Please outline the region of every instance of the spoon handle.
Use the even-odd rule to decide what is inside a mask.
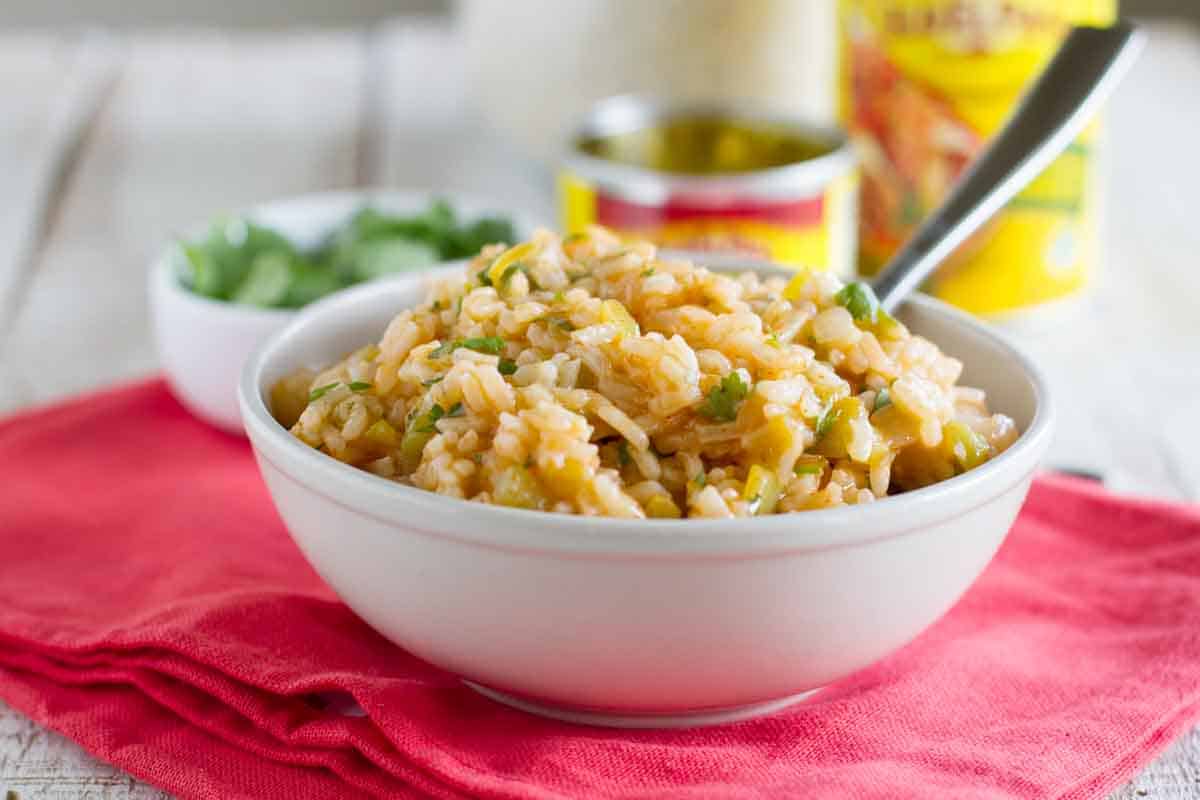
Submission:
[[[1137,56],[1142,38],[1132,24],[1122,21],[1109,28],[1074,27],[1046,68],[999,133],[962,176],[940,207],[928,217],[877,277],[872,284],[883,308],[891,311],[926,279],[948,255],[1045,169],[1079,134]]]

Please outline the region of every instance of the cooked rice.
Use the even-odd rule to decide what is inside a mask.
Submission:
[[[983,391],[955,385],[963,365],[882,312],[867,315],[847,301],[839,279],[827,273],[802,271],[794,279],[716,273],[684,261],[661,259],[652,244],[623,242],[604,229],[564,239],[541,230],[526,245],[486,247],[461,276],[437,282],[424,305],[398,313],[377,345],[368,345],[318,374],[301,373],[279,382],[271,397],[275,413],[297,438],[344,462],[392,480],[458,498],[554,512],[631,517],[724,517],[795,511],[866,502],[937,482],[975,467],[1008,447],[1018,434],[1011,418],[988,412]]]

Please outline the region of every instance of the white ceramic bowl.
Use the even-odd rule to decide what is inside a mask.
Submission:
[[[176,397],[197,416],[218,427],[240,435],[243,430],[237,402],[237,385],[245,359],[271,335],[293,320],[298,311],[259,308],[208,299],[183,287],[174,247],[168,247],[153,264],[149,276],[149,292],[154,335],[161,366]],[[312,194],[260,205],[235,214],[277,229],[304,249],[318,244],[330,229],[366,205],[393,213],[420,213],[436,198],[442,197],[466,220],[487,214],[509,217],[523,239],[535,228],[528,215],[501,210],[503,205],[453,194],[403,190],[371,190]],[[192,230],[191,236],[207,233],[207,224]]]
[[[870,664],[912,639],[949,609],[987,564],[1009,530],[1051,436],[1052,423],[1045,382],[1035,367],[980,323],[926,296],[909,303],[902,316],[909,325],[967,363],[963,382],[987,389],[992,407],[1014,416],[1023,433],[1012,448],[978,469],[925,489],[859,506],[738,520],[627,520],[575,517],[468,503],[394,483],[347,466],[300,443],[272,419],[264,399],[274,381],[298,367],[326,365],[365,342],[376,341],[394,313],[423,299],[427,280],[416,275],[350,290],[311,307],[253,357],[243,375],[239,397],[246,428],[273,499],[290,532],[316,570],[363,619],[406,650],[461,676],[489,695],[526,709],[574,720],[605,724],[659,726],[724,721],[762,713]]]

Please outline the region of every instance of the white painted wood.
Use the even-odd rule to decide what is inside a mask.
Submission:
[[[0,330],[9,327],[16,312],[17,288],[25,274],[26,262],[20,255],[27,236],[29,213],[35,202],[36,190],[46,150],[46,132],[50,128],[55,101],[68,79],[75,44],[60,37],[41,34],[11,35],[4,37],[0,52],[0,137],[0,174],[3,178],[3,187],[0,191]],[[12,382],[0,358],[0,407],[13,404],[16,400],[9,395]]]
[[[553,172],[549,163],[534,162],[520,155],[516,147],[495,135],[472,104],[465,76],[463,45],[450,27],[428,22],[386,25],[381,31],[380,40],[380,144],[375,181],[386,185],[477,193],[527,211],[535,218],[554,223]]]
[[[462,45],[449,29],[434,23],[388,25],[372,38],[349,34],[174,34],[133,38],[127,72],[89,147],[9,342],[0,341],[0,409],[45,400],[151,370],[155,365],[145,332],[143,269],[163,239],[194,221],[254,200],[354,181],[481,193],[552,218],[552,169],[523,159],[491,132],[473,108],[462,67]],[[1200,224],[1195,223],[1194,187],[1200,186],[1200,161],[1193,152],[1200,121],[1200,33],[1190,28],[1156,27],[1143,58],[1114,99],[1110,119],[1112,152],[1108,268],[1081,318],[1044,334],[1018,338],[1051,373],[1060,399],[1060,431],[1052,463],[1103,472],[1117,489],[1200,500],[1200,443],[1190,422],[1200,396],[1200,268]],[[23,799],[86,797],[157,800],[164,795],[99,762],[0,703],[0,790],[13,789]],[[22,197],[21,163],[36,152],[48,109],[44,95],[61,81],[70,46],[51,38],[3,34],[0,43],[0,175],[0,251],[12,247],[4,238],[12,204]],[[1178,741],[1113,798],[1175,800],[1200,797],[1200,729]],[[375,101],[373,110],[361,107],[360,89]],[[371,81],[363,81],[368,62],[376,69]],[[18,396],[3,394],[8,385],[20,385]]]
[[[0,701],[0,797],[9,798],[13,795],[22,800],[166,800],[170,795],[135,779],[116,768],[96,760],[71,740],[37,725]]]
[[[357,38],[339,34],[262,35],[200,33],[131,39],[125,72],[91,139],[9,338],[0,342],[0,354],[10,377],[8,406],[42,402],[90,387],[153,371],[156,361],[147,332],[145,272],[154,253],[191,224],[249,203],[294,193],[348,185],[353,182],[362,65]]]

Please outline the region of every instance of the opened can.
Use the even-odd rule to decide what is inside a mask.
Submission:
[[[863,172],[859,269],[868,276],[878,270],[942,201],[963,171],[1005,122],[1027,89],[1053,55],[1072,25],[1107,25],[1116,17],[1116,0],[839,0],[840,40],[840,114],[858,147]],[[1078,296],[1087,285],[1098,260],[1099,128],[1093,123],[1070,147],[941,267],[926,287],[931,293],[965,309],[997,319],[1019,320],[1036,311],[1039,317]]]
[[[844,277],[853,273],[856,255],[857,174],[854,157],[844,133],[786,117],[732,109],[667,107],[634,97],[617,97],[599,103],[571,138],[558,183],[561,225],[568,234],[592,224],[604,225],[622,235],[647,239],[667,248],[741,255],[835,272]]]

